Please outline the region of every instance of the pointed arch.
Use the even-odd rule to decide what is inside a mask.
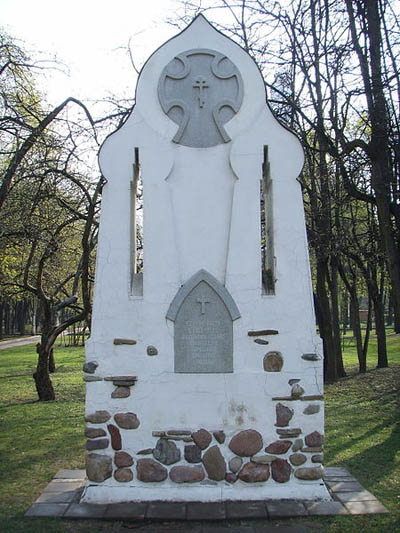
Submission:
[[[218,295],[224,303],[231,316],[232,322],[241,316],[238,308],[232,297],[228,291],[217,279],[204,269],[201,269],[188,280],[179,290],[171,303],[167,313],[166,318],[174,322],[178,312],[183,302],[193,289],[202,281],[208,284]]]

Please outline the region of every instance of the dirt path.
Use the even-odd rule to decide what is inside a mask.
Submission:
[[[6,349],[18,346],[22,346],[24,345],[37,343],[40,339],[40,335],[35,335],[37,336],[22,337],[13,339],[11,339],[4,341],[0,341],[0,350]]]

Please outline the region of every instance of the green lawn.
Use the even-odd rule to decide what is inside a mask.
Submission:
[[[62,468],[83,468],[85,440],[83,436],[84,386],[82,379],[83,348],[56,348],[57,372],[52,376],[57,396],[57,402],[36,403],[36,394],[32,377],[36,356],[33,345],[0,351],[0,532],[56,532],[123,531],[121,524],[104,522],[66,521],[54,519],[27,519],[22,516],[58,470]],[[357,367],[355,348],[346,341],[345,364],[349,377],[326,387],[326,465],[343,465],[392,512],[388,515],[350,516],[297,519],[294,523],[303,523],[313,531],[352,533],[362,528],[366,533],[400,531],[400,438],[399,415],[400,363],[400,336],[388,335],[389,368],[376,370],[375,339],[371,338],[367,375],[356,375]],[[243,525],[256,524],[248,520]]]

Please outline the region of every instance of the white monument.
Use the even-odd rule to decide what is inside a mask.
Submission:
[[[89,503],[148,500],[218,501],[274,498],[329,499],[322,478],[323,415],[321,342],[316,333],[301,189],[297,179],[304,160],[299,140],[275,119],[266,103],[265,85],[256,64],[242,48],[213,28],[203,16],[198,16],[184,31],[158,49],[146,62],[137,83],[136,104],[127,122],[107,139],[100,152],[100,167],[108,182],[104,187],[95,286],[92,335],[86,346],[85,379],[87,383],[86,420],[88,482],[82,499]],[[143,239],[143,262],[138,242]],[[139,211],[139,193],[144,202]]]

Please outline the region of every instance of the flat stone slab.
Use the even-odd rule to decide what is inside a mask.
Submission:
[[[128,502],[126,503],[119,503],[109,504],[105,512],[104,517],[106,519],[111,519],[144,520],[147,507],[147,503],[136,503]]]
[[[348,514],[348,512],[342,503],[335,501],[329,502],[315,502],[309,503],[308,501],[305,505],[309,515],[315,515],[322,516],[327,515]]]
[[[363,486],[357,481],[349,480],[351,481],[326,481],[326,485],[329,489],[331,491],[335,493],[338,492],[358,492],[364,490]]]
[[[107,504],[100,504],[78,503],[72,503],[64,514],[64,518],[73,519],[100,519],[104,518],[105,513],[108,506]]]
[[[345,503],[355,501],[361,502],[362,501],[377,501],[374,495],[368,491],[364,489],[360,491],[348,492],[339,492],[335,493],[335,497],[339,502]]]
[[[220,520],[229,519],[234,520],[259,518],[270,519],[306,516],[349,514],[369,514],[388,513],[387,509],[344,468],[326,468],[324,477],[328,488],[334,500],[329,502],[315,502],[294,500],[238,501],[214,502],[209,503],[199,502],[167,502],[163,501],[102,504],[79,503],[85,480],[85,470],[60,470],[25,514],[28,517],[56,517],[86,519],[155,520]],[[266,526],[251,529],[252,532],[286,531],[296,533],[307,529],[279,527]],[[204,526],[201,531],[203,532],[216,526]],[[236,530],[241,531],[241,527]]]
[[[152,502],[148,504],[146,515],[146,519],[151,519],[176,520],[186,520],[186,504],[179,502]]]
[[[62,517],[69,507],[69,503],[34,503],[28,510],[25,514],[26,517]]]
[[[225,505],[221,502],[204,503],[196,502],[190,502],[186,504],[187,508],[187,520],[222,520],[226,518]]]
[[[386,513],[390,512],[376,499],[375,500],[363,501],[353,501],[345,503],[344,505],[347,510],[350,514],[373,514]]]
[[[54,477],[54,480],[62,480],[81,481],[79,480],[84,481],[86,477],[86,471],[83,469],[78,470],[62,469],[64,470],[59,470]]]
[[[268,518],[266,507],[264,501],[248,501],[244,502],[240,501],[236,502],[230,501],[232,502],[226,502],[226,515],[227,519],[240,519],[263,518]]]
[[[292,501],[267,501],[266,504],[269,518],[283,518],[294,517],[307,516],[308,514],[304,504],[302,502]]]

